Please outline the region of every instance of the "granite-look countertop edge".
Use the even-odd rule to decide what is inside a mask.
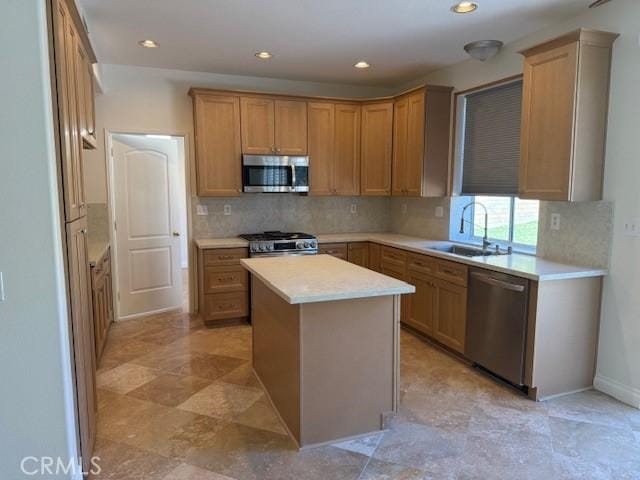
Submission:
[[[99,261],[103,258],[110,246],[109,241],[93,241],[89,240],[87,249],[87,253],[90,267],[94,267],[98,261]]]
[[[544,259],[531,255],[516,253],[509,255],[478,257],[471,258],[430,249],[429,247],[455,243],[450,241],[442,240],[432,240],[391,233],[342,233],[338,234],[318,234],[317,239],[320,244],[329,243],[372,242],[419,254],[423,254],[463,264],[474,267],[483,268],[536,281],[544,281],[599,277],[608,275],[607,269],[569,265]],[[230,248],[247,247],[248,241],[237,238],[199,239],[195,241],[199,248]]]
[[[300,304],[406,294],[415,292],[415,287],[407,283],[327,255],[263,257],[241,260],[241,264],[286,302],[290,304]]]

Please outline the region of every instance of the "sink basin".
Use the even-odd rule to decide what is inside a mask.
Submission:
[[[432,250],[444,252],[463,256],[467,257],[486,256],[496,255],[496,252],[488,250],[483,250],[476,248],[457,245],[442,245],[438,246],[427,247]]]

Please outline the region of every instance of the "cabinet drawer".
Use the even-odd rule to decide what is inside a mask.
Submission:
[[[438,259],[436,274],[439,278],[461,286],[466,287],[467,285],[468,267],[465,265]]]
[[[382,247],[381,252],[381,259],[380,263],[381,267],[381,273],[403,279],[406,273],[407,254],[400,250],[388,247]],[[396,275],[392,275],[384,272],[395,272]]]
[[[205,267],[204,278],[204,294],[227,292],[244,291],[248,289],[248,271],[240,266],[217,266],[215,267]]]
[[[327,244],[321,244],[319,247],[319,253],[331,255],[344,260],[347,260],[348,256],[348,245],[345,243],[331,243]]]
[[[244,248],[231,248],[229,249],[222,249],[204,250],[203,257],[204,255],[204,266],[230,265],[240,265],[240,259],[248,257],[248,249]]]
[[[246,317],[248,314],[248,295],[246,291],[244,292],[223,293],[209,294],[205,295],[204,300],[205,311],[203,312],[204,320],[214,320]]]
[[[407,261],[407,267],[410,272],[426,274],[432,275],[436,273],[437,269],[437,262],[432,257],[424,256],[426,255],[409,254]]]

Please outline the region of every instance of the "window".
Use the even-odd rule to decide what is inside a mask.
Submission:
[[[523,200],[516,197],[476,196],[468,200],[474,200],[487,208],[488,214],[488,230],[487,234],[490,241],[511,244],[517,247],[535,248],[537,244],[539,209],[539,200]],[[480,243],[484,235],[484,210],[480,207],[473,206],[471,215],[468,211],[464,218],[470,221],[473,217],[473,227],[468,229],[470,233],[468,240]]]
[[[522,80],[518,79],[457,95],[457,108],[455,179],[454,187],[463,197],[459,197],[460,209],[452,206],[451,239],[480,243],[484,235],[484,210],[476,205],[468,209],[464,219],[473,223],[473,227],[466,222],[464,234],[459,234],[461,208],[473,200],[485,206],[488,212],[488,239],[495,243],[510,244],[525,250],[536,249],[538,229],[539,207],[538,200],[522,200],[517,198],[520,149],[520,132],[522,93]]]

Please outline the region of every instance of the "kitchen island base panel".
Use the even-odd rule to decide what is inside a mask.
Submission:
[[[262,282],[254,277],[252,301],[253,305],[253,368],[283,422],[300,448],[332,443],[382,430],[384,418],[397,409],[397,400],[399,365],[399,296],[395,295],[294,305],[287,303]]]

